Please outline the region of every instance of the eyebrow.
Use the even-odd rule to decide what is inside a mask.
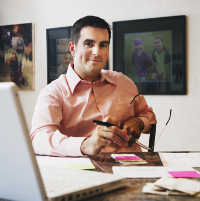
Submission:
[[[94,43],[96,41],[91,39],[87,39],[82,42],[84,43],[89,42]],[[109,45],[109,41],[102,41],[99,43],[105,43]]]

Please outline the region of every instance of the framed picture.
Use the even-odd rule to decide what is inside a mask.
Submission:
[[[69,62],[73,62],[73,58],[69,50],[68,45],[71,39],[71,26],[69,27],[64,27],[48,29],[46,30],[47,40],[47,82],[49,83],[54,80],[58,78],[60,74],[62,74],[66,73],[68,66]]]
[[[167,94],[171,95],[180,94],[186,94],[186,47],[185,43],[186,39],[185,30],[185,26],[186,16],[171,16],[173,17],[168,17],[134,20],[113,22],[113,70],[118,71],[123,73],[133,80],[138,88],[138,90],[144,94],[155,95]]]
[[[34,25],[31,23],[27,23],[23,24],[17,24],[0,26],[0,82],[13,82],[22,90],[34,90],[34,52]]]

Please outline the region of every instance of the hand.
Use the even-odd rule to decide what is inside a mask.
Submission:
[[[90,155],[94,155],[98,154],[101,150],[103,148],[106,146],[113,147],[111,148],[119,149],[123,147],[127,147],[128,146],[129,136],[127,135],[127,131],[119,128],[120,124],[120,122],[116,119],[112,117],[107,117],[103,120],[106,122],[110,122],[108,123],[114,124],[114,126],[107,127],[98,125],[94,131],[94,132],[91,137],[87,138],[88,139],[84,140],[81,146],[81,151],[83,154]]]
[[[141,134],[141,132],[144,128],[144,124],[143,122],[140,118],[134,117],[131,118],[123,122],[121,126],[123,129],[127,130],[127,133],[129,136],[132,135],[132,138],[135,139],[139,139],[139,138]]]

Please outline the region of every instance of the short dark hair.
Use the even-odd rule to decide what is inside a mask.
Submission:
[[[77,44],[80,37],[80,33],[81,29],[88,26],[100,28],[107,29],[108,31],[109,37],[109,41],[110,43],[111,33],[111,29],[109,24],[104,20],[98,17],[94,16],[86,16],[82,18],[81,18],[75,22],[71,29],[71,39],[74,44]]]
[[[163,37],[160,35],[156,35],[154,38],[154,40],[158,39],[162,41],[163,43]]]

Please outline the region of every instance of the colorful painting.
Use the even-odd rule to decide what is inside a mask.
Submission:
[[[12,81],[22,90],[34,90],[34,38],[33,23],[27,23],[25,24],[20,24],[0,26],[0,82],[8,82]]]

